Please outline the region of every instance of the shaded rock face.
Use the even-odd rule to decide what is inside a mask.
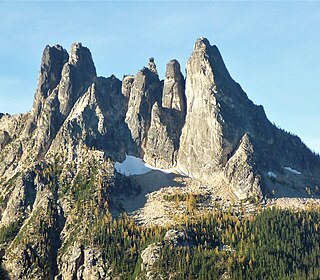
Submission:
[[[184,124],[185,118],[186,103],[184,89],[184,78],[181,73],[179,63],[175,60],[171,60],[167,65],[167,66],[162,95],[162,104],[155,103],[152,108],[151,117],[151,122],[144,151],[144,160],[157,167],[162,168],[170,168],[176,166],[177,156],[182,128]]]
[[[151,113],[152,107],[156,101],[160,103],[161,97],[161,92],[162,86],[158,76],[153,69],[153,71],[148,68],[144,68],[138,72],[134,79],[130,88],[130,94],[128,105],[128,109],[125,120],[131,132],[131,136],[134,141],[137,145],[143,149],[147,140],[148,131],[150,127],[151,121]],[[143,154],[142,150],[140,153]]]
[[[121,88],[122,94],[127,98],[125,99],[129,100],[131,89],[132,91],[132,87],[134,80],[134,76],[132,76],[128,75],[130,76],[125,76],[122,81],[122,90]]]
[[[92,58],[91,54],[88,48],[82,46],[81,43],[74,43],[71,47],[71,51],[69,61],[67,64],[65,64],[62,70],[62,78],[61,83],[58,94],[58,97],[60,105],[60,111],[62,115],[67,116],[73,106],[75,102],[91,83],[96,76],[96,70]]]
[[[12,116],[8,115],[4,115],[0,120],[0,143],[1,147],[0,154],[0,176],[6,178],[10,178],[18,172],[18,168],[21,163],[21,159],[23,147],[24,142],[20,140],[26,124],[30,117],[30,113],[26,113],[24,114],[19,114]]]
[[[0,134],[0,148],[2,148],[8,144],[11,140],[9,133],[6,131],[1,131]]]
[[[156,70],[156,65],[154,61],[154,59],[152,56],[150,59],[149,57],[148,65],[148,69],[155,74],[158,75],[157,68]]]
[[[255,167],[255,159],[254,148],[250,140],[249,134],[245,134],[240,141],[240,146],[236,150],[235,154],[229,159],[224,169],[224,174],[227,179],[227,181],[230,185],[231,190],[235,193],[237,197],[241,199],[245,199],[248,197],[253,197],[257,195],[261,196],[262,194],[260,187],[260,177]]]
[[[71,111],[53,142],[48,153],[49,157],[54,156],[58,151],[62,158],[69,162],[76,161],[80,146],[82,145],[105,152],[110,157],[120,161],[124,158],[126,153],[135,153],[138,149],[133,141],[132,142],[130,131],[127,125],[124,121],[127,108],[127,103],[126,99],[121,92],[121,83],[114,75],[109,78],[98,78],[78,100]],[[120,139],[117,141],[114,139]]]
[[[9,226],[12,222],[14,217],[15,218],[21,219],[21,217],[25,217],[32,211],[36,195],[35,184],[34,182],[35,178],[35,173],[32,171],[28,171],[23,174],[23,176],[14,182],[14,188],[8,193],[6,193],[3,202],[3,204],[0,209],[0,215],[1,219],[0,224],[2,226]]]
[[[34,158],[43,157],[49,148],[52,141],[55,137],[63,123],[73,107],[76,101],[86,90],[96,77],[96,73],[90,51],[79,43],[74,43],[71,48],[70,58],[67,51],[58,45],[51,47],[47,46],[44,51],[38,81],[38,87],[36,93],[32,111],[23,133],[25,139],[31,138],[23,149],[24,153],[22,160],[26,160],[31,157]]]
[[[172,60],[167,63],[165,76],[164,83],[162,99],[162,106],[165,108],[174,109],[181,112],[182,115],[185,114],[186,108],[186,103],[184,78],[180,70],[180,63],[176,60]]]
[[[25,133],[26,137],[29,137],[40,122],[41,117],[41,113],[44,107],[46,102],[49,102],[51,107],[53,101],[46,101],[48,97],[52,97],[49,99],[56,99],[57,91],[53,92],[56,88],[60,82],[62,73],[62,68],[69,58],[67,51],[57,44],[56,46],[51,47],[47,45],[43,52],[41,66],[38,78],[38,85],[35,96],[32,112],[31,116],[27,124],[25,129]]]
[[[159,108],[158,102],[157,104],[156,102],[152,108],[151,117],[151,122],[150,127],[148,131],[148,138],[145,147],[144,160],[148,162],[154,166],[161,168],[170,168],[174,166],[176,162],[177,144],[175,133],[177,131],[170,131],[170,125],[175,122],[171,117],[163,108]]]

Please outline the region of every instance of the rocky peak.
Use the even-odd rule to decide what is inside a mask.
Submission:
[[[23,148],[24,153],[22,156],[22,161],[28,161],[28,158],[32,158],[39,159],[44,157],[56,135],[78,99],[83,95],[96,78],[96,72],[90,52],[88,48],[82,46],[81,43],[74,43],[71,48],[70,58],[62,47],[58,45],[51,47],[47,45],[44,51],[39,76],[39,81],[36,93],[32,112],[28,120],[23,133],[23,138],[32,140],[26,142],[27,146]]]
[[[157,74],[148,68],[144,67],[143,69],[138,72],[134,79],[133,84],[128,87],[131,89],[129,96],[128,109],[125,120],[131,132],[132,138],[136,143],[140,147],[144,147],[150,125],[151,117],[151,113],[152,107],[156,101],[160,102],[161,98],[161,83]]]
[[[200,37],[195,43],[193,52],[190,58],[189,57],[189,61],[193,61],[193,63],[197,63],[201,65],[194,65],[197,66],[199,71],[204,71],[205,74],[209,74],[209,72],[206,72],[206,64],[204,63],[209,63],[209,65],[212,71],[212,74],[215,76],[220,73],[224,75],[230,76],[225,65],[224,64],[222,57],[216,45],[210,45],[210,44],[209,40],[203,37]],[[203,67],[198,67],[201,66]]]
[[[156,102],[152,107],[150,127],[148,130],[147,140],[144,149],[144,159],[155,166],[162,168],[170,168],[176,165],[182,127],[183,127],[185,121],[186,105],[185,89],[184,78],[180,71],[180,66],[177,60],[170,60],[167,65],[165,77],[163,84],[162,99],[162,105],[160,102]]]
[[[223,145],[223,128],[220,122],[219,114],[220,110],[216,96],[217,88],[214,77],[213,70],[210,63],[210,57],[208,53],[211,47],[208,44],[208,40],[201,38],[196,41],[194,50],[187,63],[186,72],[187,72],[185,93],[187,101],[187,107],[186,120],[182,132],[178,157],[178,167],[186,173],[194,177],[204,178],[204,174],[213,174],[214,171],[220,168],[225,156],[223,147],[229,149],[229,145],[226,141]]]
[[[61,45],[56,45],[51,47],[48,45],[44,48],[38,82],[38,93],[42,95],[46,98],[48,96],[49,92],[53,90],[58,84],[60,82],[62,69],[64,64],[68,61],[69,57],[67,51],[60,46]]]
[[[58,97],[60,105],[60,111],[62,115],[66,117],[70,112],[75,102],[86,90],[92,83],[96,77],[96,70],[92,58],[91,54],[88,48],[83,47],[81,43],[74,43],[71,47],[71,51],[70,55],[69,62],[64,65],[62,72],[62,78],[59,87]]]
[[[180,70],[180,65],[178,61],[174,59],[175,60],[171,60],[167,63],[165,76],[162,100],[162,106],[165,108],[174,109],[179,111],[185,113],[186,107],[185,87],[184,82],[184,78]]]
[[[157,68],[156,70],[156,65],[154,61],[154,59],[152,56],[150,59],[149,57],[148,65],[148,69],[155,74],[158,75]]]
[[[187,104],[187,110],[186,121],[182,131],[180,142],[180,147],[178,157],[178,167],[188,174],[196,178],[212,183],[219,172],[224,169],[231,156],[235,154],[239,146],[241,138],[245,135],[241,143],[250,143],[246,134],[248,132],[253,135],[257,134],[254,117],[257,111],[256,107],[247,97],[238,84],[233,81],[226,68],[219,51],[216,46],[211,46],[208,40],[204,38],[201,38],[196,41],[194,50],[187,64],[186,92]],[[252,186],[256,182],[249,180],[245,189],[257,189]],[[269,127],[264,118],[260,125],[262,127]],[[230,173],[223,173],[227,180],[234,175]],[[232,182],[235,190],[239,181]],[[242,160],[244,152],[239,153]],[[248,174],[251,174],[251,169],[248,168]]]
[[[122,81],[122,93],[125,97],[129,98],[130,96],[130,94],[134,80],[134,77],[130,75],[126,76],[125,76]]]
[[[196,41],[194,45],[194,51],[205,52],[206,52],[207,47],[211,47],[210,43],[208,39],[204,37],[199,37]]]
[[[66,50],[59,45],[51,46],[47,45],[44,50],[42,56],[41,65],[38,77],[38,84],[34,100],[32,111],[30,117],[27,122],[23,133],[24,137],[29,138],[35,129],[40,125],[42,112],[44,110],[52,111],[54,107],[57,107],[57,102],[53,102],[56,98],[57,90],[62,77],[62,70],[65,64],[68,62],[69,56]],[[44,109],[45,106],[48,109]],[[55,103],[55,106],[52,104]],[[46,102],[48,105],[46,106]]]
[[[255,195],[261,196],[262,192],[260,187],[260,183],[261,178],[258,174],[256,167],[255,157],[256,157],[255,151],[249,133],[245,133],[242,137],[239,143],[239,147],[235,151],[231,158],[228,161],[224,169],[224,174],[232,190],[239,199],[244,199],[248,197],[257,196]]]
[[[180,71],[180,63],[176,60],[170,60],[167,65],[165,77],[163,84],[162,99],[162,104],[157,102],[153,105],[151,115],[151,121],[147,139],[144,151],[144,159],[155,166],[162,168],[170,168],[175,166],[177,162],[177,157],[180,141],[181,131],[185,121],[186,107],[185,84],[184,78]]]
[[[91,53],[89,49],[85,47],[83,47],[81,43],[77,42],[76,42],[72,44],[71,49],[69,61],[69,63],[74,65],[80,68],[84,68],[87,76],[92,78],[96,76],[96,70],[93,61]]]

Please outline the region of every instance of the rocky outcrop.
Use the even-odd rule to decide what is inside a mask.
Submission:
[[[185,232],[183,231],[181,231],[172,229],[167,231],[164,237],[164,241],[171,243],[174,246],[185,246],[187,242],[187,236]]]
[[[154,166],[161,168],[169,168],[174,166],[176,161],[176,157],[177,149],[174,142],[175,139],[171,138],[168,130],[170,121],[165,113],[159,106],[157,102],[152,106],[150,129],[149,127],[147,141],[145,147],[144,160]]]
[[[32,212],[35,199],[36,195],[36,189],[34,181],[35,179],[35,173],[31,171],[27,171],[21,177],[19,176],[12,180],[12,186],[6,190],[3,194],[4,198],[2,207],[0,209],[0,215],[1,219],[0,226],[9,226],[13,221],[22,220],[28,216]]]
[[[153,268],[154,264],[159,260],[160,256],[160,252],[162,248],[163,247],[161,243],[153,243],[155,244],[151,244],[145,249],[141,252],[141,256],[142,262],[141,267],[141,271],[143,271],[145,275],[146,279],[154,279],[156,278],[156,274]]]
[[[148,69],[155,74],[158,75],[157,68],[156,70],[156,65],[154,61],[154,59],[152,56],[150,59],[149,57],[148,65]]]
[[[199,39],[195,44],[195,48],[193,53],[188,61],[187,66],[186,91],[187,103],[187,112],[185,125],[182,131],[178,161],[178,167],[191,176],[200,178],[200,176],[208,176],[225,164],[228,152],[231,152],[232,148],[228,140],[223,137],[222,117],[219,114],[220,110],[215,92],[218,90],[215,81],[215,76],[210,63],[210,59],[215,59],[214,53],[212,58],[209,55],[207,50],[211,47],[206,39]]]
[[[146,143],[148,131],[150,127],[151,121],[151,111],[153,106],[156,102],[160,103],[161,97],[161,84],[158,76],[155,72],[155,66],[153,62],[149,62],[149,68],[144,68],[137,73],[132,84],[128,106],[128,109],[125,120],[131,132],[131,136],[134,141],[137,145],[143,149]],[[142,150],[140,154],[143,154]]]
[[[157,167],[162,168],[170,168],[176,166],[177,159],[177,155],[179,147],[181,132],[185,119],[186,104],[186,99],[184,91],[184,78],[180,71],[180,64],[175,60],[168,61],[164,83],[162,98],[162,106],[156,102],[152,108],[150,129],[148,131],[148,136],[144,152],[144,160]]]
[[[131,139],[128,127],[124,121],[127,108],[127,103],[126,99],[121,93],[121,83],[114,75],[109,78],[98,78],[78,100],[71,111],[53,142],[48,152],[47,158],[53,157],[58,152],[67,162],[77,161],[79,152],[79,148],[82,144],[88,147],[104,151],[108,157],[112,157],[115,160],[122,160],[127,152],[136,152],[137,149]],[[113,139],[119,139],[117,142]]]
[[[62,70],[62,77],[61,82],[59,87],[58,98],[60,106],[60,111],[63,116],[67,116],[73,107],[74,103],[87,88],[93,81],[96,76],[96,70],[92,58],[91,54],[88,48],[83,47],[81,43],[74,43],[71,47],[71,51],[69,61],[64,66]]]
[[[174,274],[167,273],[166,275],[158,275],[155,266],[159,261],[161,257],[162,249],[163,251],[164,246],[170,244],[171,247],[184,246],[189,246],[190,244],[187,239],[186,232],[172,229],[167,231],[164,237],[162,242],[152,243],[142,251],[140,256],[142,260],[141,267],[141,271],[143,275],[144,275],[146,279],[154,279],[158,278],[163,279],[170,279],[174,278]]]
[[[95,78],[96,74],[90,51],[79,43],[74,43],[71,48],[70,58],[67,52],[62,47],[58,45],[51,47],[47,46],[44,51],[38,81],[38,85],[32,111],[23,133],[23,141],[24,139],[22,162],[31,162],[34,158],[39,159],[44,157],[61,126],[73,107],[78,98],[84,93]]]
[[[250,197],[260,196],[261,198],[262,192],[260,187],[260,183],[261,178],[258,174],[255,158],[256,154],[255,153],[253,144],[251,143],[249,134],[245,134],[241,139],[239,145],[234,154],[228,161],[224,169],[224,174],[230,186],[231,190],[235,193],[238,198],[243,199]]]
[[[163,91],[162,100],[162,104],[163,108],[167,108],[176,110],[180,112],[183,117],[186,110],[186,104],[185,87],[184,78],[180,70],[180,63],[176,60],[171,60],[167,63]]]
[[[128,101],[129,99],[132,88],[133,83],[134,81],[134,77],[129,75],[130,76],[125,76],[122,81],[122,93],[127,99]]]
[[[22,143],[20,139],[26,123],[29,117],[29,112],[24,114],[19,114],[12,116],[8,115],[4,115],[0,120],[0,176],[3,177],[10,178],[15,175],[17,171],[17,167],[21,164],[20,160],[22,153]]]
[[[95,280],[99,280],[112,279],[108,275],[108,266],[102,259],[101,253],[98,248],[89,248],[85,249],[84,246],[77,243],[75,243],[69,253],[63,255],[60,263],[61,265],[59,269],[61,273],[54,278],[57,280],[62,279],[67,280],[78,279]]]
[[[151,122],[150,127],[148,131],[148,136],[145,147],[144,152],[144,160],[154,166],[167,169],[176,166],[178,149],[179,149],[179,143],[181,132],[182,127],[184,123],[184,120],[180,113],[163,108],[158,105],[156,102],[152,108],[151,117]]]
[[[53,100],[57,98],[57,87],[61,81],[62,73],[63,66],[68,62],[69,56],[66,50],[59,45],[52,46],[54,47],[46,46],[43,53],[41,65],[38,78],[38,85],[35,96],[31,115],[27,123],[24,133],[25,137],[31,136],[32,132],[38,127],[44,128],[46,126],[55,125],[44,121],[45,121],[42,112],[45,108],[52,109],[52,103],[58,103],[53,101]],[[47,115],[51,111],[45,112]],[[45,106],[47,102],[48,106]],[[55,110],[59,109],[55,107]]]

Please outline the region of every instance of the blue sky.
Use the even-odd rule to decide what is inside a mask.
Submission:
[[[42,53],[45,46],[59,43],[69,51],[71,43],[79,41],[91,49],[98,74],[105,77],[114,74],[121,79],[124,74],[134,74],[146,64],[149,57],[154,56],[160,76],[163,77],[167,61],[173,58],[178,59],[184,72],[186,62],[192,51],[195,40],[201,36],[207,37],[211,43],[217,45],[232,76],[242,87],[256,104],[262,104],[270,120],[279,126],[298,135],[313,150],[320,153],[320,31],[320,2],[260,2],[166,1],[119,1],[115,2],[105,1],[96,2],[92,1],[43,1],[0,2],[0,36],[0,112],[18,113],[31,110]]]

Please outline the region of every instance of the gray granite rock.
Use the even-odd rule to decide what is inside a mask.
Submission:
[[[148,65],[148,69],[155,74],[158,75],[157,68],[156,70],[156,65],[154,61],[154,59],[152,56],[150,59],[149,57]]]
[[[201,179],[214,184],[217,173],[224,172],[225,180],[231,184],[226,188],[231,188],[236,192],[243,193],[243,190],[255,190],[257,195],[261,194],[261,189],[258,191],[257,184],[263,189],[270,189],[269,181],[263,178],[270,169],[283,174],[283,166],[293,166],[299,170],[304,170],[304,174],[317,174],[320,165],[308,163],[319,162],[319,157],[314,156],[305,146],[298,137],[292,136],[271,124],[266,115],[262,106],[255,105],[241,88],[231,77],[216,46],[211,46],[208,40],[200,37],[195,44],[194,50],[187,64],[186,92],[187,102],[187,110],[185,126],[183,127],[178,158],[178,167],[186,173],[195,178]],[[255,169],[255,173],[240,183],[235,183],[234,173],[226,172],[235,162],[228,162],[237,152],[243,135],[250,134],[250,141],[254,148],[253,154],[255,158],[254,166],[251,162],[247,163],[249,169]],[[316,185],[316,176],[310,176],[304,184]],[[255,178],[259,175],[261,179],[261,184]],[[289,181],[295,179],[290,177]]]
[[[157,100],[160,104],[161,96],[161,83],[157,74],[156,74],[148,68],[144,68],[138,72],[134,79],[132,86],[128,105],[128,109],[125,120],[131,132],[132,138],[137,145],[142,148],[145,146],[147,139],[147,135],[151,122],[151,111],[154,104]]]
[[[177,157],[180,141],[181,131],[185,121],[186,99],[184,89],[184,79],[180,71],[180,66],[177,60],[170,60],[167,65],[162,95],[162,106],[156,102],[152,107],[151,122],[146,143],[144,150],[144,160],[149,163],[159,168],[171,168],[177,165]]]
[[[186,108],[185,85],[184,78],[180,70],[180,63],[176,60],[171,60],[167,63],[163,89],[162,102],[162,106],[165,108],[174,109],[181,112],[185,115]]]

